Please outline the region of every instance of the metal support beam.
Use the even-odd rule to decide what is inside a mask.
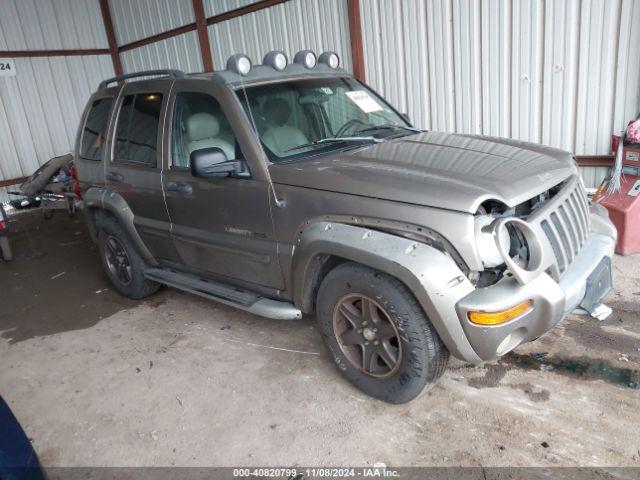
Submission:
[[[113,26],[109,3],[109,0],[100,0],[100,6],[105,30],[108,42],[109,48],[108,52],[110,53],[114,70],[116,76],[119,76],[123,74],[123,70],[118,48]]]
[[[350,43],[352,55],[353,68],[353,72],[356,78],[364,82],[365,80],[365,75],[364,56],[362,38],[362,29],[360,13],[360,4],[359,0],[348,0],[347,7],[350,35]]]
[[[576,161],[580,167],[614,167],[615,157],[614,155],[589,155],[587,156],[576,156]]]
[[[147,37],[122,45],[118,49],[119,52],[127,51],[145,46],[153,43],[196,30],[196,23],[191,23],[163,32]]]
[[[261,0],[256,2],[210,17],[208,17],[206,21],[207,25],[219,23],[262,10],[263,9],[268,8],[291,1],[289,0]]]
[[[199,43],[204,70],[206,72],[213,72],[213,64],[211,51],[207,29],[206,19],[202,0],[192,0],[194,13],[195,17]]]
[[[47,57],[60,56],[73,56],[96,55],[110,54],[109,49],[77,49],[71,50],[61,49],[59,50],[22,50],[0,51],[0,57],[11,58]]]
[[[219,23],[251,13],[280,4],[287,2],[291,0],[261,0],[245,6],[206,18],[205,22],[207,26]],[[119,47],[119,52],[127,51],[176,36],[199,29],[196,21],[188,24],[126,44]]]

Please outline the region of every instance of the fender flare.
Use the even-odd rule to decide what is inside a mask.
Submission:
[[[305,296],[313,285],[309,280],[316,276],[320,256],[333,256],[363,264],[397,278],[412,292],[433,324],[443,342],[454,356],[472,363],[478,363],[482,361],[468,342],[455,308],[457,301],[476,289],[449,256],[434,247],[403,237],[359,226],[325,221],[309,224],[301,233],[294,248],[293,268],[294,304],[304,306]]]
[[[83,195],[83,202],[87,218],[87,222],[92,238],[97,239],[97,226],[99,225],[100,217],[96,217],[94,211],[106,211],[113,215],[123,227],[133,242],[138,251],[142,256],[147,264],[151,266],[156,266],[159,264],[149,251],[136,230],[134,222],[134,216],[133,212],[126,202],[123,197],[113,190],[101,187],[90,187]]]

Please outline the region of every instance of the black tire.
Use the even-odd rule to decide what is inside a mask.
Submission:
[[[9,262],[13,260],[13,255],[9,239],[5,236],[2,237],[0,237],[0,252],[1,256],[4,261]]]
[[[356,387],[371,396],[389,403],[400,404],[413,400],[440,378],[446,369],[449,353],[417,301],[408,289],[395,278],[362,265],[350,262],[339,265],[326,276],[318,292],[316,309],[318,322],[326,344],[339,370]],[[344,305],[362,310],[365,301],[374,308],[378,324],[390,323],[397,336],[387,341],[379,339],[375,344],[380,346],[372,347],[373,341],[357,345],[343,339],[349,335],[349,339],[363,335],[363,340],[372,340],[376,337],[365,339],[363,334],[380,335],[366,328],[364,333],[353,326],[354,322],[346,320],[348,316],[341,313]],[[362,358],[362,364],[368,364],[364,358],[365,350],[372,348],[382,350],[393,349],[396,355],[386,358],[395,359],[395,367],[391,368],[378,353],[369,354],[368,367],[353,365]],[[362,295],[359,308],[357,299]],[[373,375],[380,370],[380,376]],[[343,333],[336,332],[342,328]],[[381,346],[386,341],[386,347]]]
[[[124,296],[134,299],[141,299],[155,293],[161,286],[157,283],[149,280],[144,276],[145,262],[130,240],[124,229],[114,217],[104,217],[101,222],[98,238],[99,253],[105,272],[115,289]],[[129,275],[128,282],[120,278],[114,269],[110,268],[109,257],[113,258],[110,248],[113,244],[117,245],[126,255],[125,263],[131,268],[125,268]]]

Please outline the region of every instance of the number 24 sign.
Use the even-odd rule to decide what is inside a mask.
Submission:
[[[4,58],[0,58],[0,76],[16,76],[16,69],[14,61],[11,59]]]

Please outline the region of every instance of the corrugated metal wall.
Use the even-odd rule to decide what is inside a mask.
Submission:
[[[640,0],[360,0],[367,81],[421,126],[430,129],[506,136],[548,144],[583,154],[608,153],[610,131],[619,129],[640,110]],[[99,80],[114,74],[108,54],[99,56],[16,59],[18,76],[0,78],[0,136],[8,141],[0,142],[0,180],[29,174],[46,159],[70,150],[81,108]],[[241,50],[258,63],[267,50],[282,49],[290,56],[301,48],[338,51],[347,70],[352,68],[346,0],[292,0],[286,3],[208,27],[215,68],[223,68],[228,56]],[[108,48],[97,0],[0,0],[0,50]],[[194,21],[192,0],[110,0],[116,36],[120,46]],[[203,69],[195,31],[122,53],[124,71],[172,67],[191,72]],[[249,4],[255,0],[204,0],[205,14],[209,17]],[[586,184],[596,185],[606,168],[585,170]]]
[[[609,154],[611,132],[620,130],[640,109],[640,56],[637,49],[640,42],[640,1],[631,0],[360,0],[367,81],[422,127],[437,130],[505,136],[556,146],[581,154]],[[585,171],[585,179],[589,184],[598,183],[603,169]]]
[[[292,1],[214,25],[208,27],[213,60],[215,69],[224,68],[227,58],[234,53],[243,52],[250,56],[256,64],[268,50],[281,49],[291,56],[300,49],[309,48],[317,51],[334,50],[340,55],[344,65],[351,67],[348,21],[346,13],[346,0],[292,0]],[[114,25],[119,44],[131,42],[194,21],[191,0],[182,0],[175,2],[168,0],[111,0]],[[170,39],[122,53],[123,67],[126,72],[156,68],[179,68],[188,72],[203,71],[196,32],[191,32]],[[205,16],[214,16],[252,3],[256,0],[204,0]],[[149,15],[149,11],[160,11],[163,15]]]
[[[123,45],[191,23],[195,22],[192,0],[110,0],[110,4],[116,37],[118,45]],[[203,70],[199,46],[196,32],[191,32],[121,53],[124,73],[146,70],[164,68],[174,68],[189,72],[198,72]]]
[[[96,88],[100,80],[114,74],[110,56],[15,58],[17,77],[0,77],[0,168],[0,180],[29,175],[41,164],[53,156],[68,153],[74,140],[80,114],[88,97]],[[98,2],[88,2],[84,0],[53,0],[45,2],[36,0],[0,0],[0,50],[80,49],[93,48],[108,48]],[[7,201],[6,189],[0,189],[0,202]]]
[[[139,71],[167,68],[179,69],[187,72],[199,72],[203,71],[203,67],[197,35],[198,34],[194,31],[173,37],[138,48],[121,53],[121,57],[124,73]]]
[[[109,0],[110,8],[117,42],[120,46],[194,22],[194,16],[192,4],[192,0]]]

